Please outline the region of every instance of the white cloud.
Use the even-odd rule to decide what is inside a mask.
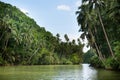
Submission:
[[[82,1],[80,0],[75,3],[75,4],[78,8],[82,3]]]
[[[57,8],[58,10],[69,11],[71,10],[70,6],[66,5],[58,5]]]

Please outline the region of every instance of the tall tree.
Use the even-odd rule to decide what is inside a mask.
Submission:
[[[64,37],[67,43],[69,42],[69,39],[67,34],[65,34]]]
[[[94,35],[92,31],[94,31],[94,27],[96,23],[96,17],[94,12],[90,13],[89,11],[89,7],[88,9],[89,5],[87,4],[82,4],[79,8],[80,11],[75,12],[79,15],[78,16],[77,19],[78,23],[81,27],[81,29],[80,29],[83,33],[82,32],[81,38],[84,39],[85,37],[86,36],[89,42],[89,45],[93,47],[94,47],[95,44],[95,48],[97,52],[100,59],[102,59],[102,55],[98,47],[95,38],[96,40],[95,35],[95,33]]]
[[[89,26],[88,28],[88,25],[93,23],[94,24],[96,24],[98,23],[94,21],[94,23],[92,21],[92,23],[88,21],[91,21],[89,19],[91,18],[93,18],[91,16],[93,12],[95,15],[93,17],[97,16],[95,17],[99,19],[99,22],[101,26],[106,40],[110,51],[111,55],[114,56],[110,43],[110,42],[107,35],[104,25],[102,18],[101,13],[103,10],[104,4],[103,0],[83,0],[83,5],[79,8],[83,7],[81,11],[76,13],[79,13],[78,18],[77,16],[78,21],[81,25],[81,27],[84,31],[85,32],[81,35],[84,36],[88,30]],[[86,12],[86,14],[82,14],[85,12]],[[85,19],[88,18],[88,19],[88,20]],[[89,16],[86,16],[87,15]]]
[[[108,46],[110,50],[111,56],[115,57],[114,56],[114,54],[111,47],[107,34],[105,28],[104,24],[102,19],[101,12],[104,7],[104,1],[102,0],[88,0],[89,2],[89,10],[95,10],[100,22],[101,26],[103,30],[103,32],[105,36]]]

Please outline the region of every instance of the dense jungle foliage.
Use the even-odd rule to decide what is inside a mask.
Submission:
[[[91,48],[91,50],[94,55],[91,60],[91,65],[98,67],[103,67],[107,69],[120,69],[120,0],[82,0],[82,5],[79,7],[77,13],[76,11],[77,16],[77,20],[79,25],[80,25],[80,31],[83,32],[81,36],[82,39],[86,39],[84,38],[86,37],[89,43],[88,42],[88,46],[92,47]]]
[[[77,41],[77,42],[74,40],[70,41],[66,33],[65,36],[64,35],[66,41],[65,42],[61,41],[60,36],[59,34],[56,34],[56,36],[52,36],[54,35],[50,32],[45,30],[45,29],[46,28],[38,26],[34,20],[27,16],[17,8],[14,6],[9,5],[11,4],[5,4],[7,3],[0,2],[0,65],[30,65],[49,64],[80,64],[78,63],[82,62],[82,53],[83,55],[82,49],[84,45],[82,44],[81,43],[79,38]],[[79,44],[76,44],[77,43]]]

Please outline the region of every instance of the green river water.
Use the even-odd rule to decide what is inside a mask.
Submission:
[[[0,80],[120,80],[120,72],[105,70],[99,69],[95,69],[91,67],[89,67],[89,64],[83,64],[79,65],[48,65],[32,66],[12,66],[0,67]]]

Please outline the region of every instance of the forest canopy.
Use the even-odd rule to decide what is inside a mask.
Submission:
[[[81,43],[79,38],[77,41],[75,40],[70,41],[66,33],[65,36],[64,35],[66,41],[65,42],[61,41],[60,36],[60,34],[56,34],[56,36],[53,36],[53,34],[45,29],[44,27],[41,27],[35,23],[34,19],[33,19],[27,16],[17,8],[16,7],[6,3],[0,2],[0,65],[30,65],[49,64],[80,64],[78,63],[82,62],[82,54],[83,54],[82,50],[84,45],[82,44]],[[77,43],[79,44],[76,44]]]

